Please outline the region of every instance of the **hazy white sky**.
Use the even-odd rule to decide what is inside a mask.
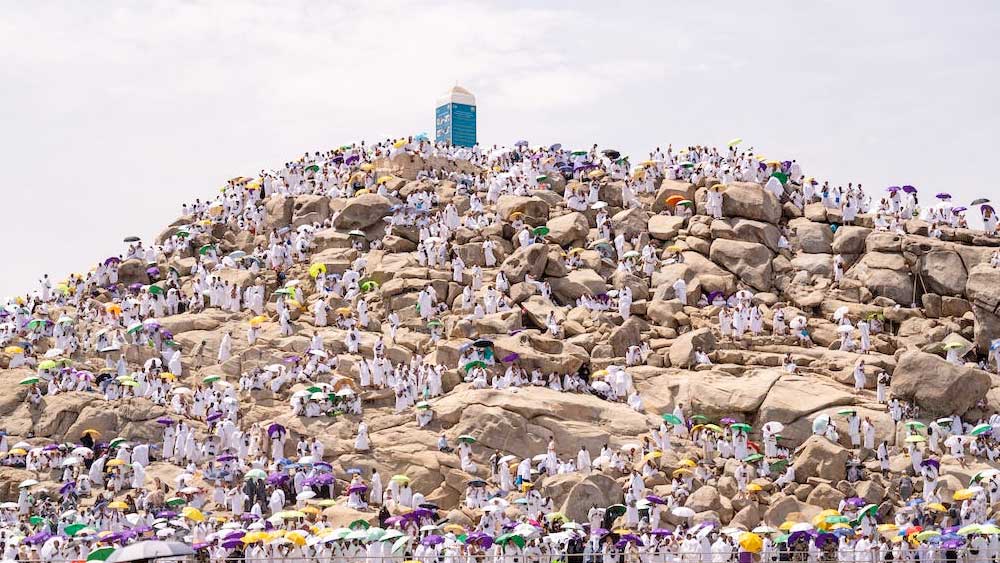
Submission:
[[[456,80],[478,95],[480,142],[508,144],[518,139],[583,148],[595,142],[641,156],[659,144],[721,143],[739,135],[769,157],[800,160],[808,174],[838,182],[859,181],[870,189],[903,182],[918,185],[923,193],[948,190],[963,200],[997,191],[987,180],[1000,118],[994,109],[1000,44],[1000,3],[986,0],[948,3],[924,1],[846,2],[564,2],[312,2],[6,2],[0,24],[0,145],[4,247],[0,296],[28,290],[43,272],[61,279],[123,249],[122,236],[152,236],[177,216],[181,202],[211,195],[227,178],[278,165],[306,150],[324,149],[357,140],[433,131],[433,100]]]

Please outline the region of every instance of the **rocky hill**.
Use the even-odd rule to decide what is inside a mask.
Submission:
[[[784,443],[793,452],[797,483],[782,487],[763,477],[757,502],[736,494],[735,460],[718,462],[719,476],[695,489],[685,502],[701,517],[753,528],[762,520],[776,526],[795,512],[810,516],[848,496],[891,505],[893,481],[909,465],[904,453],[907,429],[896,423],[874,392],[880,372],[891,374],[890,395],[916,407],[922,420],[958,414],[972,424],[1000,410],[997,376],[982,369],[994,339],[1000,338],[1000,270],[989,263],[1000,241],[973,230],[944,228],[940,239],[928,236],[931,225],[915,217],[902,223],[899,231],[874,230],[874,215],[863,213],[844,226],[840,210],[815,201],[801,208],[752,181],[722,185],[722,218],[713,218],[706,208],[708,193],[720,180],[702,177],[697,184],[653,176],[633,207],[622,201],[625,182],[612,174],[558,173],[550,163],[546,177],[531,181],[523,196],[505,192],[490,203],[484,187],[522,159],[491,163],[401,153],[391,156],[366,154],[346,172],[353,183],[377,179],[363,194],[350,196],[275,193],[261,200],[261,229],[216,207],[176,219],[154,241],[177,249],[157,252],[154,262],[126,256],[116,267],[117,285],[71,279],[45,303],[29,298],[30,318],[73,318],[82,341],[118,322],[98,313],[152,286],[174,287],[186,298],[196,289],[199,262],[230,288],[265,287],[266,303],[254,345],[244,337],[254,313],[213,307],[155,318],[183,355],[175,386],[199,387],[206,376],[217,375],[235,385],[242,375],[307,353],[315,335],[321,336],[326,353],[339,359],[334,374],[352,379],[362,398],[363,413],[304,418],[291,412],[290,397],[309,383],[239,393],[239,427],[280,423],[290,432],[285,452],[291,459],[299,436],[318,437],[338,479],[346,482],[348,468],[407,475],[426,498],[451,512],[450,520],[470,524],[480,513],[460,506],[470,479],[489,477],[489,457],[496,452],[523,458],[544,454],[551,439],[560,458],[573,459],[583,445],[591,452],[640,441],[680,404],[685,414],[748,422],[756,442],[763,423],[779,422]],[[138,396],[108,402],[98,391],[50,392],[31,404],[32,387],[18,382],[37,374],[37,365],[9,368],[19,341],[30,339],[29,361],[42,361],[56,340],[17,326],[0,361],[0,422],[12,444],[23,439],[33,446],[78,441],[87,428],[134,442],[160,443],[163,427],[156,420],[176,412]],[[487,366],[488,377],[499,377],[511,364],[548,374],[590,373],[592,383],[620,365],[631,378],[633,392],[614,401],[589,392],[569,392],[534,386],[474,389],[461,362],[471,342],[491,340],[494,358],[517,358]],[[435,417],[421,429],[411,407],[396,413],[394,390],[360,387],[359,362],[372,357],[380,338],[393,365],[418,361],[444,366],[443,395],[428,399]],[[497,219],[475,229],[463,225],[449,232],[448,264],[422,266],[416,251],[427,235],[418,224],[393,224],[385,219],[412,205],[420,193],[434,193],[432,216],[451,205],[464,219],[475,202]],[[627,474],[607,472],[542,476],[535,485],[573,519],[586,522],[588,508],[620,501]],[[892,475],[878,475],[873,451],[853,448],[846,431],[836,445],[813,433],[813,420],[849,409],[869,418],[892,449]],[[120,350],[103,353],[85,346],[66,357],[73,369],[101,374],[122,354],[131,372],[162,353],[130,336],[122,323]],[[720,302],[742,290],[762,314],[762,331],[735,339],[720,333]],[[459,306],[478,266],[483,280],[476,303],[501,271],[510,283],[507,311],[478,315]],[[349,353],[344,328],[314,325],[318,298],[356,318],[359,299],[367,300],[368,317],[357,353]],[[370,289],[347,298],[318,291],[310,268],[321,263],[327,277],[359,268]],[[645,480],[655,493],[670,493],[670,472],[705,452],[685,437],[657,461],[664,472]],[[308,231],[309,248],[279,275],[263,256],[275,237]],[[476,473],[435,446],[443,433],[453,445],[459,435],[473,435]],[[297,279],[305,301],[290,306],[291,335],[282,333],[276,292]],[[869,353],[841,350],[844,317],[852,322],[848,337],[856,341],[858,320],[874,320]],[[984,464],[980,459],[965,467],[944,455],[945,486],[956,491]],[[429,286],[441,308],[438,330],[418,312],[419,294]],[[774,312],[781,309],[786,323],[803,316],[811,346],[800,340],[799,329],[773,335]],[[16,483],[33,473],[4,467],[0,500],[17,500]],[[571,211],[565,193],[593,189],[604,204]],[[845,465],[855,453],[872,473],[859,484],[845,482]],[[264,192],[260,178],[236,178],[223,191]],[[649,245],[656,259],[653,274],[644,276],[640,259],[625,258]],[[156,459],[146,477],[172,478],[181,468]],[[359,421],[367,422],[371,452],[354,450]],[[625,321],[616,303],[623,287],[631,290],[630,316]],[[258,256],[263,267],[251,270],[244,259],[222,260],[235,252]],[[590,296],[612,303],[606,310],[587,309],[579,300]],[[227,332],[233,341],[229,358],[218,363],[220,343]],[[854,391],[854,373],[862,358],[867,388]],[[536,228],[528,245],[520,246],[518,223]],[[488,268],[483,242],[494,241],[497,265]],[[476,177],[486,180],[474,203],[468,188]],[[457,283],[450,261],[457,254],[465,264]],[[604,212],[613,237],[606,240],[597,223]],[[328,511],[346,520],[357,514],[339,505]],[[694,203],[688,209],[666,203],[672,195]],[[302,173],[304,183],[325,173],[317,166]],[[34,475],[55,489],[60,474]],[[400,318],[395,338],[390,338],[390,311]],[[204,419],[187,418],[201,434],[209,429]],[[676,299],[678,279],[685,281],[686,301]],[[944,359],[953,348],[961,362]],[[548,300],[540,288],[544,282],[552,289]]]

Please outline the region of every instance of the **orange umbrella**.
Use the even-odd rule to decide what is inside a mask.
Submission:
[[[666,200],[666,205],[673,206],[686,198],[679,195],[670,195]]]

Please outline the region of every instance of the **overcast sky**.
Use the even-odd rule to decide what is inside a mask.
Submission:
[[[962,201],[1000,191],[988,183],[999,119],[995,110],[1000,32],[1000,3],[985,0],[962,2],[652,2],[648,4],[601,2],[310,2],[4,2],[0,28],[0,147],[4,246],[0,296],[32,289],[42,272],[61,279],[123,249],[124,235],[152,236],[177,216],[182,202],[212,195],[227,178],[279,165],[306,150],[321,150],[358,140],[434,131],[434,99],[457,81],[477,95],[480,142],[509,144],[518,139],[583,148],[595,143],[643,156],[656,145],[720,144],[737,135],[769,157],[800,160],[807,174],[839,183],[860,182],[871,191],[902,182],[917,185],[923,193],[950,190]]]

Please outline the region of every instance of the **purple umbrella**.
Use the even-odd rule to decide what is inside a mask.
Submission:
[[[240,520],[245,521],[254,521],[259,519],[259,516],[255,514],[248,512],[241,515]]]
[[[163,425],[167,426],[175,424],[175,422],[172,418],[168,417],[161,417],[156,420],[157,423]]]
[[[421,542],[422,545],[429,546],[434,546],[443,543],[444,539],[441,535],[432,534],[424,538]]]
[[[164,339],[166,340],[170,340],[173,338],[173,334],[171,331],[167,330],[163,330],[161,334]]]
[[[941,547],[949,550],[953,549],[957,549],[962,546],[965,542],[961,539],[950,539],[941,543]]]
[[[58,450],[59,448],[58,444],[48,444],[43,447],[43,451],[51,451]]]
[[[519,354],[515,352],[516,353],[511,353],[502,358],[501,361],[504,363],[512,363],[520,358]]]
[[[887,188],[886,187],[886,191],[891,192],[895,192],[900,190],[900,187],[898,186],[891,186]]]
[[[979,208],[982,210],[980,211],[985,213],[987,210],[991,213],[995,213],[995,212],[994,208],[990,205],[983,205]]]
[[[42,531],[24,538],[23,543],[28,545],[41,544],[48,540],[48,539],[52,537],[52,534],[46,531]]]
[[[857,497],[852,497],[845,500],[847,506],[859,507],[866,504],[864,499]]]
[[[368,489],[367,485],[361,484],[355,484],[348,487],[348,493],[362,493]]]
[[[351,154],[353,155],[348,156],[344,161],[345,164],[350,165],[359,161],[360,160],[360,156],[355,154]]]
[[[149,275],[154,276],[158,276],[160,272],[158,267],[153,266],[155,267],[150,267],[146,269],[146,273]]]
[[[277,423],[273,423],[267,427],[267,432],[268,436],[273,438],[277,435],[284,434],[286,432],[285,428],[281,425]]]
[[[199,551],[207,548],[212,544],[205,542],[200,542],[192,544],[192,549],[196,550],[194,551]]]
[[[242,530],[238,530],[227,534],[223,538],[223,540],[229,540],[242,538],[246,533]]]
[[[720,424],[721,423],[725,425],[733,424],[737,422],[737,420],[731,417],[725,417],[720,420]]]
[[[272,485],[278,485],[282,484],[288,480],[289,476],[283,473],[272,473],[267,477],[266,482]]]
[[[139,526],[131,529],[131,532],[136,535],[140,535],[152,531],[152,526],[142,525],[144,526]]]
[[[494,541],[493,537],[488,534],[481,532],[474,532],[467,537],[466,543],[472,543],[480,545],[484,549],[488,549],[493,546]]]
[[[166,510],[168,511],[161,511],[155,514],[157,518],[171,519],[177,516],[177,512]]]
[[[647,501],[653,504],[665,504],[665,500],[658,496],[654,495],[648,495],[646,498]]]
[[[926,459],[921,462],[920,466],[930,466],[936,468],[934,469],[940,470],[940,461],[936,459]]]
[[[60,494],[65,495],[76,487],[76,483],[73,481],[71,481],[66,483],[60,487],[59,492]]]
[[[904,185],[902,188],[903,191],[907,193],[915,193],[918,191],[917,190],[914,186],[910,185]]]
[[[830,543],[837,543],[838,539],[834,534],[830,533],[821,533],[814,538],[814,542],[817,547],[822,548],[826,545]]]
[[[227,462],[236,459],[235,455],[229,454],[224,454],[217,457],[217,461],[220,462]]]
[[[668,536],[672,534],[671,530],[664,528],[658,528],[651,531],[651,534],[655,536]]]
[[[434,517],[434,511],[424,508],[419,508],[409,513],[411,515],[415,518]]]
[[[116,256],[113,256],[108,258],[104,261],[104,265],[108,265],[121,262],[120,258]]]
[[[953,212],[958,213],[963,212],[967,210],[967,207],[963,206],[956,206],[958,207],[953,207],[952,210]]]
[[[243,542],[238,539],[233,540],[227,540],[222,542],[221,546],[226,549],[236,549],[242,546]]]
[[[315,484],[322,485],[328,485],[334,483],[335,478],[332,474],[328,473],[324,473],[316,476],[312,478]]]
[[[591,534],[595,536],[603,536],[608,534],[610,530],[603,528],[599,528],[592,529]]]
[[[935,195],[936,198],[944,200],[951,199],[952,196],[950,194],[942,192]]]
[[[322,471],[332,471],[332,465],[327,462],[320,461],[313,464],[314,469]]]
[[[788,543],[791,544],[795,543],[801,540],[810,540],[812,536],[809,531],[797,531],[790,534],[788,538]]]
[[[217,411],[210,414],[206,417],[206,422],[212,422],[217,420],[221,418],[222,417],[222,413]]]
[[[404,522],[405,520],[403,516],[393,516],[386,519],[385,522],[386,526],[393,526]]]

